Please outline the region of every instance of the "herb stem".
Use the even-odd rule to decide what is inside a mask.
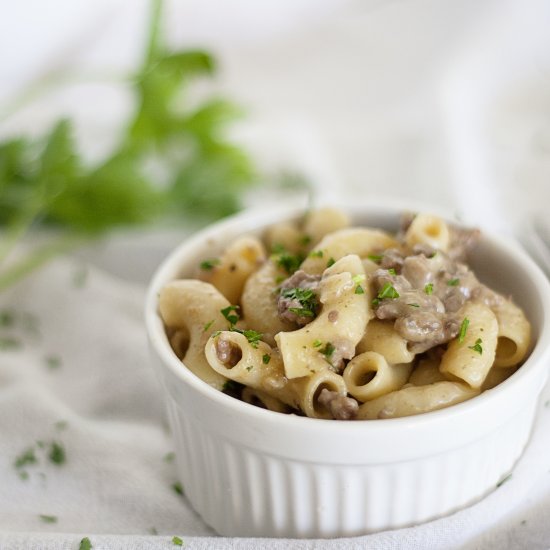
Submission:
[[[71,235],[67,235],[26,255],[24,258],[0,273],[0,292],[6,289],[42,266],[58,254],[65,253],[76,248],[84,242],[84,238]]]

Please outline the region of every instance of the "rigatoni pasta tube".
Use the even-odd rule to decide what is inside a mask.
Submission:
[[[368,351],[376,352],[384,356],[388,362],[392,364],[409,363],[413,361],[415,354],[409,351],[406,340],[394,330],[394,321],[384,321],[373,319],[367,325],[365,334],[357,346],[357,353],[362,353]]]
[[[212,369],[206,359],[204,351],[206,342],[213,331],[221,330],[227,327],[227,322],[220,310],[230,305],[227,299],[215,288],[211,284],[196,280],[177,280],[169,283],[160,290],[159,301],[159,312],[165,324],[168,328],[182,331],[189,336],[189,344],[182,361],[189,370],[209,384],[217,389],[221,389],[227,379]]]
[[[326,235],[345,228],[350,225],[350,219],[348,215],[339,209],[328,207],[310,211],[305,217],[303,225],[303,232],[311,241],[313,246],[323,239]]]
[[[321,311],[312,322],[300,329],[290,332],[282,332],[276,335],[275,339],[282,356],[285,368],[285,373],[288,378],[296,378],[309,375],[327,367],[331,357],[329,353],[323,353],[329,346],[344,358],[351,359],[355,354],[355,348],[364,333],[370,309],[370,302],[367,291],[364,287],[365,276],[361,261],[357,255],[348,255],[338,261],[324,272],[319,287],[319,300],[322,305]],[[357,286],[361,286],[362,293],[357,292]]]
[[[327,265],[327,262],[332,259],[336,261],[347,255],[353,254],[357,255],[361,258],[365,258],[374,253],[387,248],[399,246],[398,242],[392,237],[381,230],[364,228],[349,228],[333,232],[324,237],[304,261],[300,268],[310,274],[322,274]]]
[[[347,365],[343,373],[343,378],[349,393],[356,399],[362,402],[373,399],[401,388],[406,383],[412,368],[412,364],[402,364],[390,365],[381,354],[374,352],[365,352],[353,358]]]
[[[440,409],[465,401],[479,394],[479,390],[472,389],[467,385],[459,382],[444,381],[425,386],[409,386],[364,403],[359,408],[357,419],[374,419],[393,418],[409,416]]]
[[[508,367],[516,365],[524,359],[528,351],[531,339],[531,327],[522,310],[508,299],[493,309],[497,319],[498,325],[498,335],[495,362],[495,367]]]
[[[416,386],[422,386],[431,384],[438,382],[447,380],[443,374],[441,373],[439,368],[440,364],[440,360],[430,359],[426,359],[420,360],[410,375],[408,382]]]
[[[266,256],[263,244],[256,237],[247,236],[236,239],[232,244],[230,244],[221,257],[218,264],[213,266],[208,270],[202,270],[199,274],[201,280],[211,283],[216,288],[228,299],[231,304],[235,304],[239,303],[244,285],[247,279],[265,260]]]
[[[421,244],[425,244],[437,249],[444,251],[448,250],[450,242],[450,233],[447,224],[440,217],[424,214],[418,214],[413,220],[405,234],[405,242],[411,249],[414,245]]]
[[[498,324],[495,316],[490,308],[480,303],[468,302],[460,311],[462,319],[461,335],[450,342],[441,360],[440,371],[447,376],[451,376],[464,381],[472,387],[477,389],[481,387],[494,361],[497,342]]]
[[[296,409],[300,409],[308,416],[320,418],[330,418],[330,412],[319,405],[317,399],[323,388],[336,392],[342,396],[346,396],[346,387],[342,377],[334,373],[326,367],[311,376],[289,380],[284,375],[283,365],[279,354],[264,342],[258,342],[257,347],[253,347],[248,341],[244,335],[237,332],[225,331],[211,336],[206,345],[205,352],[209,364],[218,372],[230,379],[262,392]],[[269,356],[269,361],[264,361],[264,356]]]
[[[278,286],[277,277],[284,277],[282,270],[275,265],[272,261],[268,260],[261,268],[249,277],[245,285],[241,299],[242,311],[247,324],[263,334],[262,339],[271,345],[275,344],[274,335],[280,332],[294,330],[295,326],[291,323],[281,320],[278,315],[278,311],[276,291]]]

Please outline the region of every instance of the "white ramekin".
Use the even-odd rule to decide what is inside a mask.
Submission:
[[[550,283],[531,259],[512,242],[484,234],[471,262],[480,279],[504,294],[511,294],[532,322],[535,346],[527,362],[505,382],[473,399],[450,408],[406,418],[364,421],[320,420],[281,414],[251,406],[213,389],[186,369],[172,352],[157,312],[158,291],[171,279],[189,275],[199,260],[216,255],[227,243],[242,233],[257,233],[274,222],[298,216],[297,209],[251,211],[214,225],[187,240],[166,259],[154,276],[147,296],[146,322],[154,364],[163,383],[176,450],[178,471],[188,499],[207,524],[223,535],[265,537],[328,537],[349,536],[412,525],[451,513],[484,497],[513,468],[529,439],[539,395],[545,383],[550,350]],[[377,204],[345,207],[357,224],[394,229],[403,210],[434,212],[423,206]]]

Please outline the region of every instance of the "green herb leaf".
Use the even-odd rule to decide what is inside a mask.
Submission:
[[[331,257],[327,262],[327,268],[328,268],[335,264],[336,263],[335,259]]]
[[[51,355],[46,357],[45,356],[45,361],[48,368],[52,370],[54,370],[60,367],[61,365],[61,359],[59,356],[55,355]]]
[[[390,268],[387,270],[390,275],[396,276],[397,274],[395,269],[394,268]]]
[[[355,294],[364,294],[365,292],[361,285],[358,285],[355,289]]]
[[[367,256],[370,260],[376,263],[380,263],[382,261],[383,257],[383,255],[381,255],[371,254]]]
[[[323,251],[324,250],[314,250],[309,253],[309,257],[314,258],[322,258],[324,254]]]
[[[220,264],[220,260],[217,258],[213,258],[215,259],[209,259],[205,260],[200,263],[200,269],[203,270],[208,271],[214,269],[214,267]]]
[[[176,546],[183,546],[183,541],[180,537],[176,536],[173,536],[172,541],[172,543]]]
[[[84,537],[80,542],[79,550],[91,550],[93,547],[91,542],[89,538],[88,537]]]
[[[286,271],[289,275],[292,274],[299,269],[300,266],[304,259],[304,256],[301,254],[291,254],[283,250],[272,255],[271,258],[277,265]]]
[[[407,305],[413,307],[418,308],[421,306],[417,303],[408,303]]]
[[[463,342],[470,322],[468,318],[464,318],[461,324],[458,337],[458,341],[461,343]]]
[[[478,338],[473,346],[468,346],[469,349],[471,349],[477,353],[479,353],[481,356],[483,352],[482,345],[482,339],[480,338]]]
[[[459,285],[460,281],[458,278],[455,278],[448,280],[447,283],[448,286],[455,286]]]
[[[397,291],[390,282],[386,282],[378,294],[377,297],[372,300],[373,305],[378,305],[382,299],[396,299],[400,297],[399,293]]]
[[[181,496],[185,495],[184,494],[184,492],[182,484],[178,481],[172,484],[172,488],[174,491],[176,493]]]
[[[433,293],[433,283],[429,283],[425,285],[424,290],[427,295],[432,295]]]
[[[258,348],[258,345],[263,335],[263,334],[254,330],[250,329],[245,330],[237,329],[233,328],[232,330],[240,333],[244,335],[253,348]]]
[[[264,354],[262,357],[262,361],[265,365],[269,364],[270,360],[271,360],[271,356],[268,354]]]
[[[216,320],[211,320],[205,324],[203,328],[203,332],[207,332],[210,327],[212,326],[215,321]]]
[[[301,306],[300,308],[296,307],[289,308],[289,311],[303,317],[315,317],[319,305],[315,292],[311,289],[305,289],[298,287],[281,289],[281,296],[293,300],[297,300]]]
[[[64,464],[66,461],[66,454],[64,448],[60,443],[56,442],[52,442],[50,446],[50,450],[48,456],[49,459],[53,464],[60,465]]]
[[[312,345],[316,348],[321,346],[322,345],[322,341],[317,339],[315,340],[314,341]]]
[[[57,523],[58,519],[57,516],[52,515],[48,515],[40,514],[39,517],[44,523],[48,523],[50,524]]]
[[[307,246],[311,243],[312,239],[312,237],[306,234],[303,234],[305,235],[299,237],[298,242],[301,246]]]
[[[329,362],[336,348],[335,347],[332,343],[328,342],[327,343],[324,348],[319,350],[319,352],[325,356],[325,359]]]
[[[16,458],[14,464],[15,468],[19,469],[25,466],[37,463],[37,459],[33,448],[29,448]]]
[[[163,457],[164,461],[170,463],[174,461],[175,457],[175,453],[173,452],[169,452]]]
[[[239,320],[240,316],[239,317],[238,311],[240,307],[236,305],[231,305],[219,310],[222,314],[231,325],[232,326],[236,324]]]
[[[0,350],[13,350],[17,349],[21,347],[21,345],[20,341],[13,337],[9,336],[0,336]]]

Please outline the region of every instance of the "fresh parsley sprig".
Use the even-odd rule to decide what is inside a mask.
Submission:
[[[298,287],[281,289],[281,296],[292,300],[296,300],[300,303],[300,307],[292,307],[288,310],[299,316],[306,317],[315,317],[319,305],[317,297],[314,291],[310,289],[306,289]]]
[[[396,299],[400,297],[400,295],[393,285],[389,282],[386,282],[378,294],[377,297],[372,300],[372,304],[376,306],[380,304],[381,300],[388,298],[389,299]]]
[[[152,0],[152,14],[147,48],[139,69],[127,79],[136,106],[116,147],[106,158],[95,164],[85,162],[74,139],[72,121],[60,120],[42,138],[15,137],[0,142],[0,226],[5,230],[0,245],[0,292],[38,268],[54,256],[73,249],[83,243],[116,227],[148,223],[163,218],[208,221],[230,214],[239,209],[242,192],[256,181],[256,171],[247,153],[224,136],[226,127],[242,115],[241,110],[232,103],[222,98],[209,99],[195,107],[187,100],[191,86],[199,80],[212,77],[216,71],[216,61],[208,52],[200,50],[169,51],[164,44],[161,26],[162,0]],[[29,229],[43,226],[55,227],[59,236],[39,247],[34,248],[15,263],[6,261]],[[166,169],[161,186],[156,184],[160,176],[149,169],[152,164],[160,164]]]

